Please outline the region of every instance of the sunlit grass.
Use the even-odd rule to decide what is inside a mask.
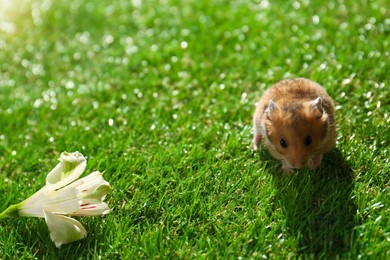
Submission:
[[[389,253],[390,228],[388,207],[390,124],[389,57],[390,34],[389,5],[386,0],[336,2],[304,1],[120,1],[32,1],[24,8],[15,10],[19,15],[2,17],[15,26],[13,32],[0,29],[0,173],[1,210],[28,197],[43,185],[48,170],[52,169],[62,151],[79,151],[88,157],[88,171],[101,170],[114,189],[106,199],[113,210],[108,216],[80,220],[88,232],[87,239],[55,249],[42,219],[9,219],[0,223],[0,257],[5,258],[179,258],[325,258],[385,258]],[[288,77],[306,77],[321,83],[334,99],[337,108],[338,136],[337,148],[325,157],[323,166],[316,172],[303,170],[290,177],[281,176],[278,164],[265,150],[255,154],[250,150],[252,119],[255,103],[265,89],[276,81]]]

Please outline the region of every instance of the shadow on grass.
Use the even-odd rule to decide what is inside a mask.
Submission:
[[[60,248],[56,248],[54,243],[50,240],[50,234],[47,225],[43,219],[31,218],[23,218],[25,219],[16,220],[10,219],[9,225],[18,221],[17,226],[21,226],[20,230],[16,230],[14,235],[15,235],[19,242],[17,248],[19,254],[34,259],[56,259],[60,260],[65,259],[72,259],[91,258],[102,253],[99,251],[107,252],[107,250],[103,250],[100,248],[107,248],[107,246],[100,243],[96,245],[96,240],[103,242],[104,238],[99,231],[99,223],[82,223],[84,227],[88,230],[88,236],[81,240],[71,243],[62,245]],[[12,255],[3,255],[4,259],[21,257],[13,252]],[[105,254],[109,256],[114,254]]]
[[[273,176],[274,185],[277,189],[277,198],[286,217],[286,222],[289,235],[293,236],[298,242],[297,255],[309,256],[317,258],[333,258],[349,251],[353,234],[353,230],[356,225],[356,206],[351,199],[353,186],[353,174],[351,169],[339,150],[335,149],[332,153],[325,155],[323,163],[318,171],[301,170],[291,177]]]

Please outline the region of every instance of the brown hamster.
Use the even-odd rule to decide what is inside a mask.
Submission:
[[[253,149],[258,150],[260,140],[264,137],[265,143],[273,157],[281,161],[283,165],[282,167],[285,173],[289,173],[295,168],[300,168],[307,166],[312,169],[317,168],[321,163],[322,155],[330,150],[335,146],[336,138],[336,129],[333,103],[331,98],[319,84],[304,78],[289,79],[278,82],[266,91],[261,98],[258,104],[253,118],[254,124],[254,132]]]

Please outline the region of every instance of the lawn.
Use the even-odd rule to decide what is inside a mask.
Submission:
[[[29,0],[22,3],[0,0],[0,211],[27,198],[44,185],[46,175],[56,164],[62,151],[79,151],[88,158],[87,173],[100,169],[113,188],[106,200],[112,211],[106,216],[77,218],[89,233],[85,239],[56,248],[50,239],[45,220],[33,218],[4,219],[0,223],[0,258],[77,259],[204,258],[208,259],[245,258],[386,259],[390,254],[390,5],[388,0],[292,1],[243,0],[239,1],[176,0],[146,1]],[[316,171],[302,169],[287,177],[281,174],[279,162],[273,159],[264,147],[259,153],[251,152],[252,118],[256,102],[267,87],[283,78],[307,77],[323,85],[335,101],[338,136],[336,148],[325,156],[322,166]]]

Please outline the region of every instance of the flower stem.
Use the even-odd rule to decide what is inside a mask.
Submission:
[[[0,219],[6,218],[9,217],[18,217],[19,215],[19,210],[21,205],[20,205],[21,203],[17,204],[15,204],[10,206],[5,210],[1,213],[0,214]]]

